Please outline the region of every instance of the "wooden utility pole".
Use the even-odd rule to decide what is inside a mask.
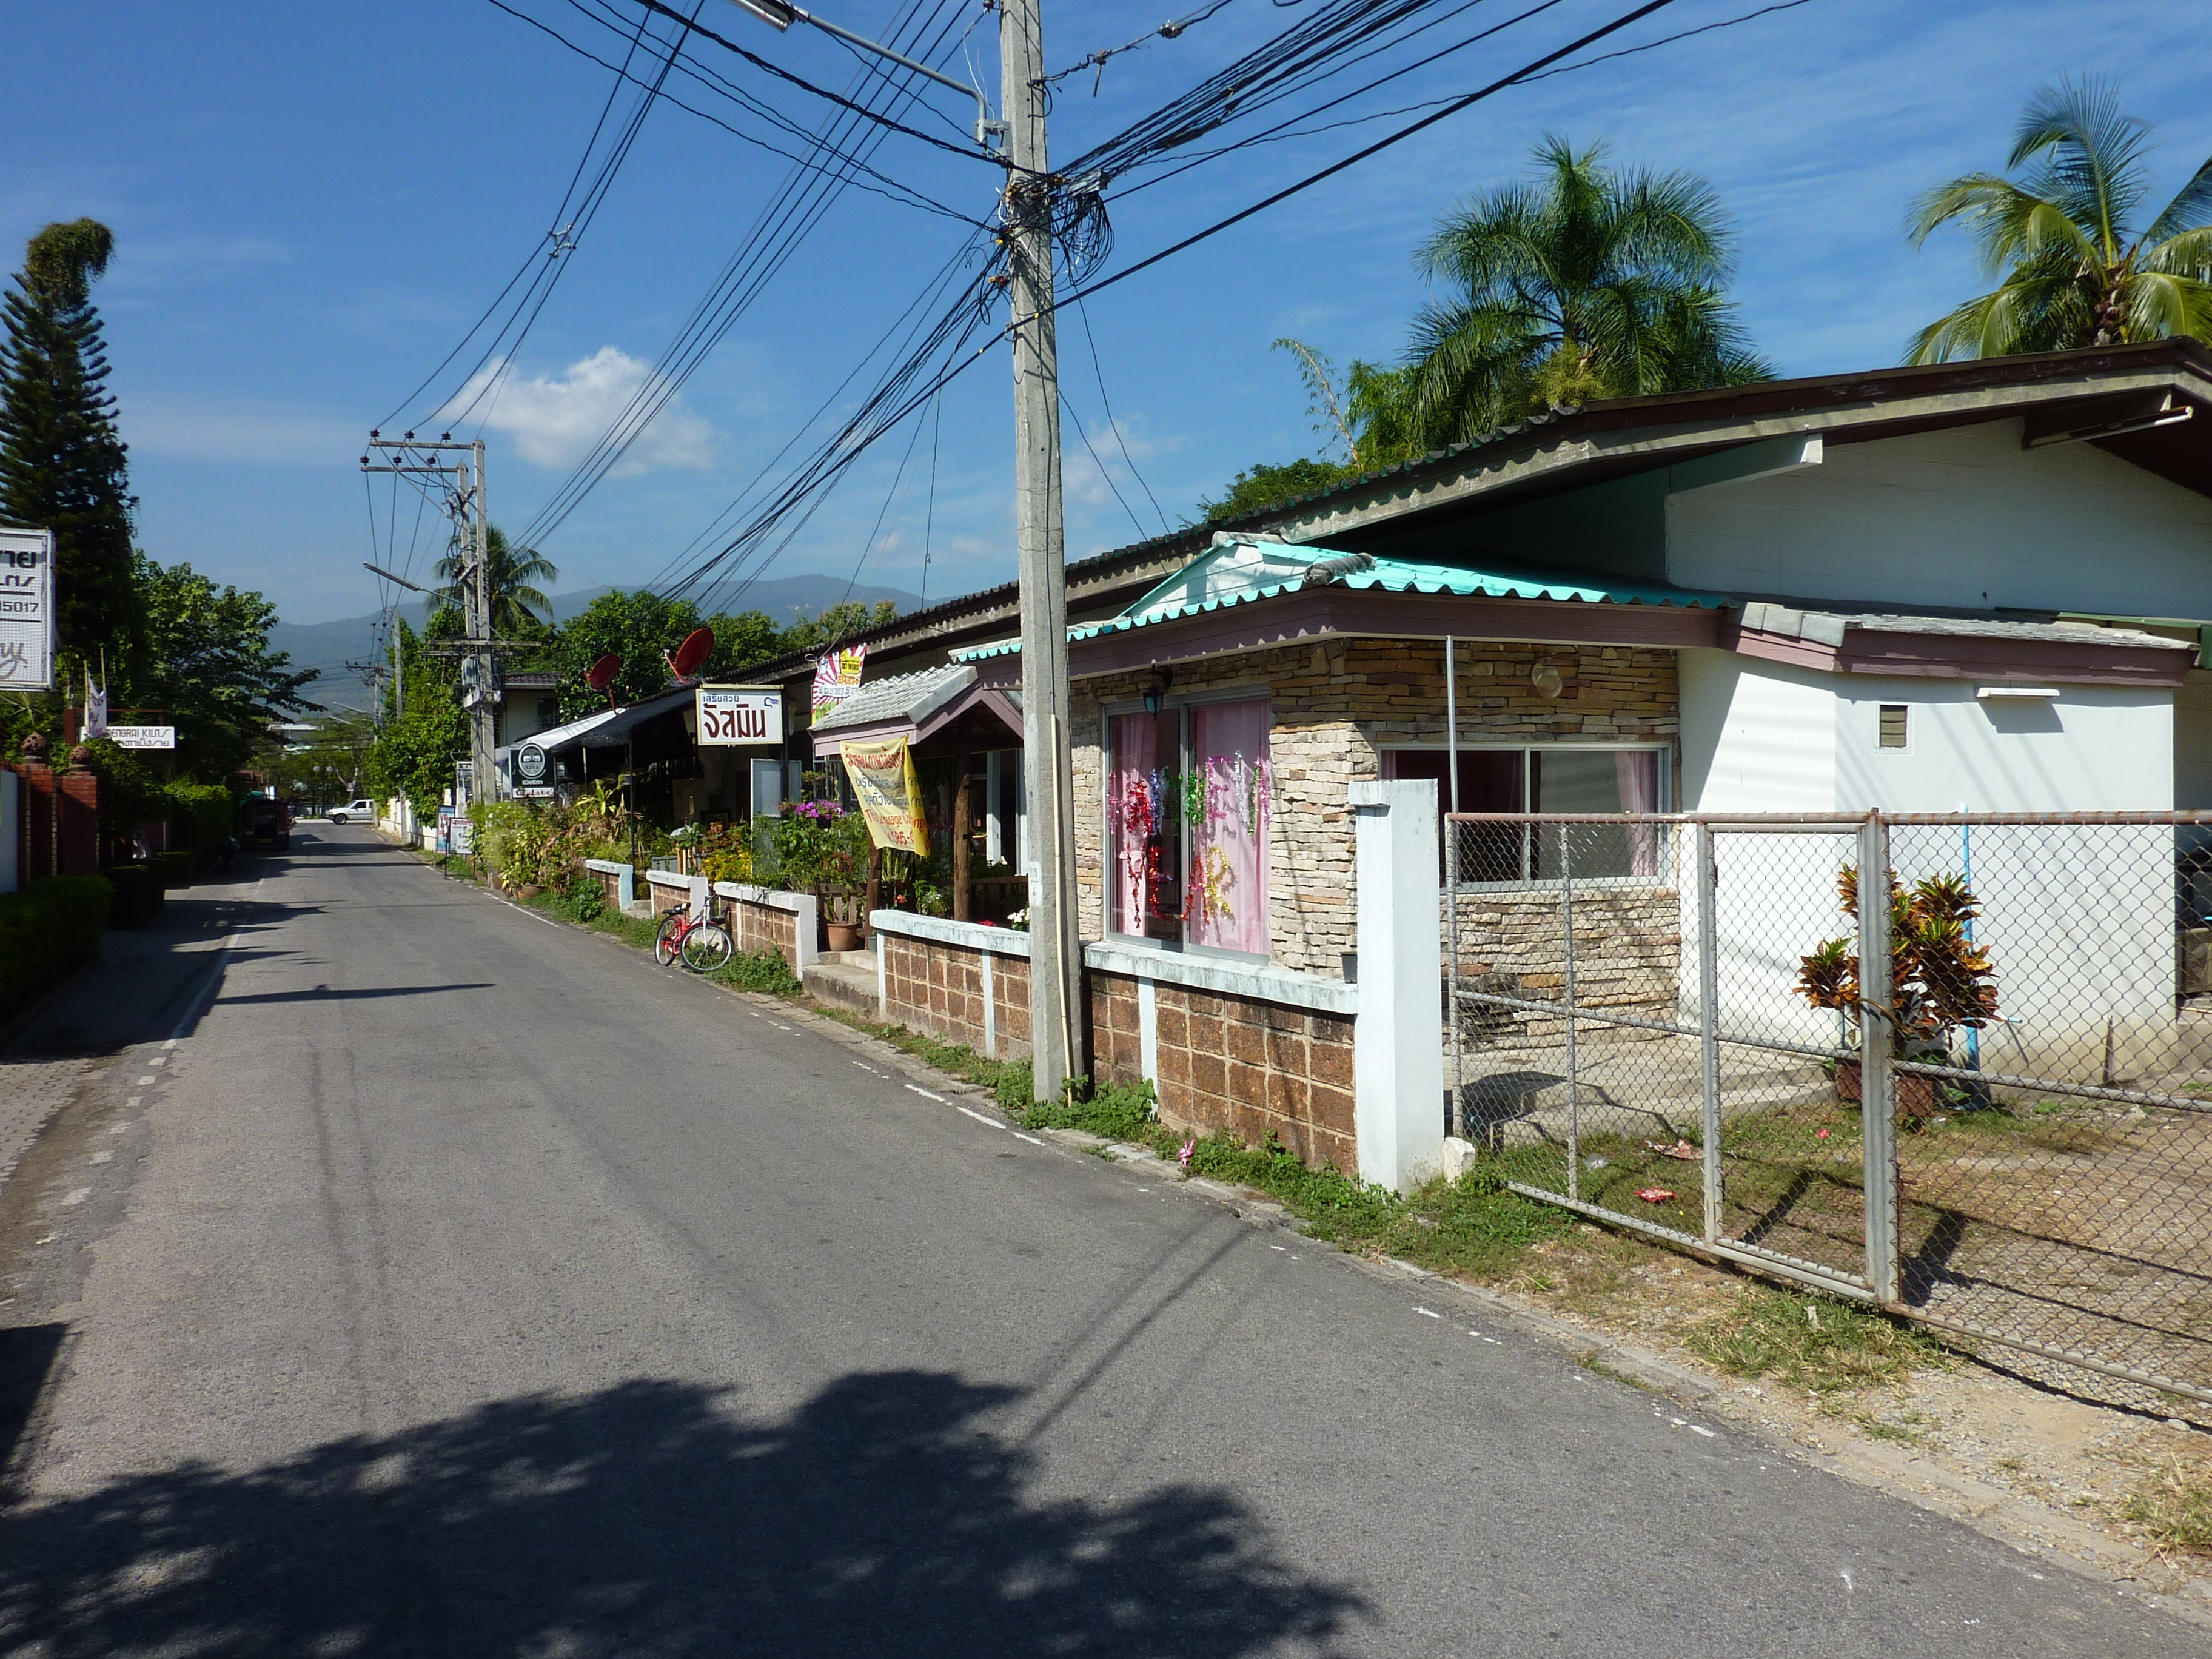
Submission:
[[[1079,1068],[1078,1045],[1082,1015],[1079,941],[1076,931],[1061,455],[1054,292],[1053,186],[1048,170],[1040,0],[1001,0],[1002,112],[1009,126],[1009,172],[1004,215],[1010,245],[1024,728],[1024,778],[1030,836],[1028,866],[1031,1044],[1036,1097],[1054,1100]]]

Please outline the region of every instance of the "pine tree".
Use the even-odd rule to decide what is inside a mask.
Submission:
[[[104,645],[112,656],[137,633],[133,550],[125,447],[116,425],[100,315],[90,301],[91,284],[106,270],[114,241],[107,227],[87,218],[47,226],[29,240],[24,266],[0,305],[6,337],[0,339],[0,520],[55,533],[59,647],[80,659],[94,656]]]

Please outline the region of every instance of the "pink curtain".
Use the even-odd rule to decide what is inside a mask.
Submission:
[[[1649,814],[1657,811],[1657,755],[1652,751],[1621,751],[1616,755],[1615,765],[1621,811],[1632,814]],[[1629,826],[1626,832],[1631,875],[1643,877],[1657,876],[1657,826],[1646,824]]]
[[[1194,762],[1205,783],[1205,806],[1193,826],[1186,938],[1192,944],[1265,957],[1269,950],[1266,841],[1270,807],[1270,776],[1267,759],[1270,704],[1262,701],[1199,705],[1194,711]]]
[[[1149,714],[1133,714],[1112,717],[1111,757],[1108,783],[1108,807],[1111,829],[1112,906],[1109,924],[1112,932],[1141,938],[1146,933],[1146,870],[1147,838],[1155,828],[1156,802],[1152,799],[1150,781],[1157,766],[1159,719]]]

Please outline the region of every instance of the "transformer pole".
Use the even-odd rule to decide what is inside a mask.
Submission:
[[[485,442],[480,438],[472,444],[472,569],[463,590],[468,599],[466,625],[471,640],[487,642],[475,659],[475,702],[471,710],[471,799],[493,800],[497,798],[495,761],[497,685],[495,659],[488,643],[492,640],[485,465]]]
[[[1030,843],[1028,861],[1030,1024],[1036,1097],[1056,1100],[1066,1079],[1079,1070],[1079,1036],[1084,1012],[1076,920],[1061,455],[1054,291],[1052,213],[1054,188],[1048,173],[1040,0],[1001,0],[1002,111],[1009,127],[1009,173],[1003,215],[1008,235],[1013,362],[1025,798]]]

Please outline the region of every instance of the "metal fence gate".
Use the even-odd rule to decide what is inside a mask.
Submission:
[[[1462,814],[1447,817],[1443,943],[1452,1128],[1486,1150],[1514,1189],[1685,1247],[1881,1306],[1955,1335],[2007,1345],[2027,1370],[2087,1369],[2136,1404],[2179,1395],[2212,1405],[2212,815],[1753,817]]]

